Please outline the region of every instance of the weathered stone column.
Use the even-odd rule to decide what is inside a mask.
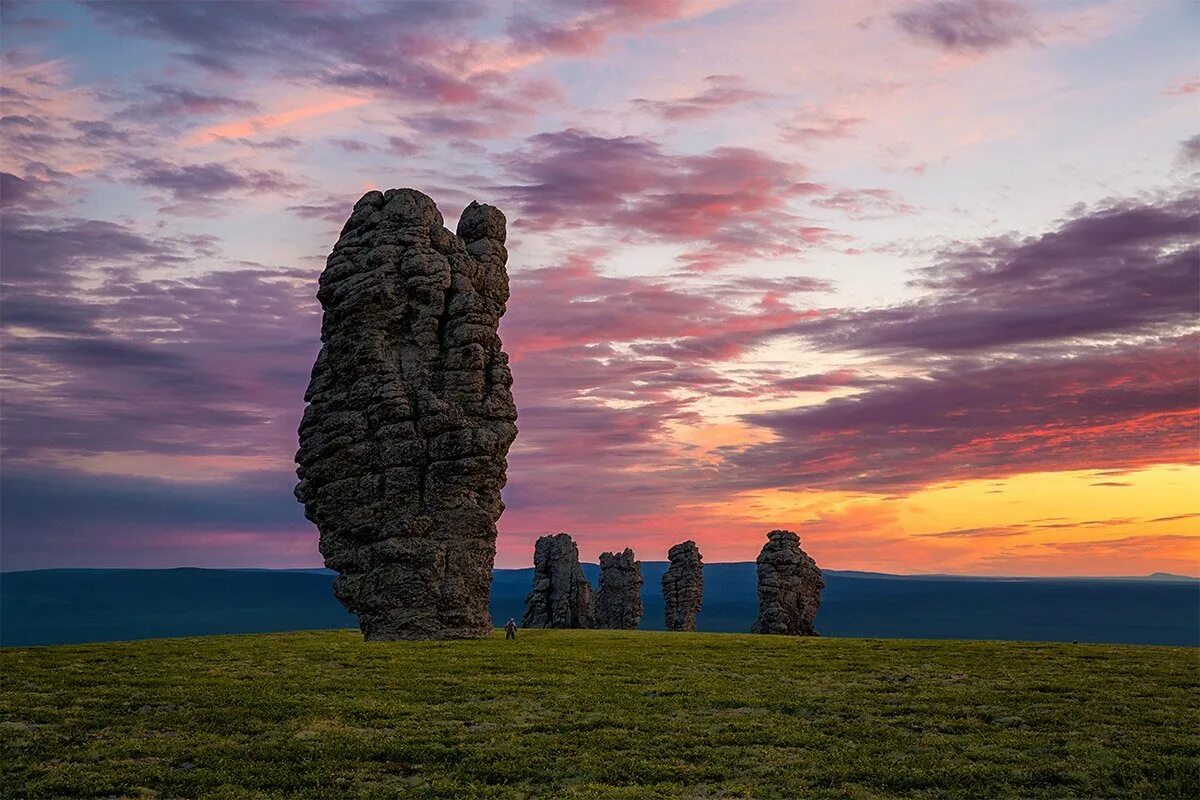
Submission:
[[[643,581],[640,561],[635,560],[634,552],[626,547],[621,554],[607,552],[600,554],[600,573],[595,625],[600,628],[632,630],[638,628],[644,612],[641,596]]]
[[[670,564],[662,579],[662,585],[665,607],[665,624],[669,631],[696,631],[695,618],[701,607],[703,592],[703,563],[696,542],[689,540],[672,546],[668,554]]]
[[[768,540],[757,559],[759,615],[752,628],[753,633],[818,636],[813,626],[821,601],[821,592],[825,585],[821,572],[814,560],[801,549],[797,535],[791,531],[774,530],[768,533]]]
[[[368,640],[482,637],[492,631],[488,606],[502,489],[506,480],[506,454],[517,433],[508,361],[496,329],[509,297],[504,215],[494,207],[473,203],[462,212],[457,235],[448,232],[432,199],[412,189],[368,192],[356,203],[321,276],[317,296],[324,311],[320,349],[305,398],[308,404],[300,426],[296,496],[320,531],[320,548],[327,566],[339,573],[333,585],[338,599],[357,617]]]
[[[592,588],[584,576],[579,560],[577,545],[567,533],[540,537],[535,544],[533,586],[526,600],[526,609],[522,619],[522,628],[595,628],[595,619],[592,604]]]

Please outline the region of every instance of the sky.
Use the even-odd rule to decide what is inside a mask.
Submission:
[[[296,430],[319,335],[316,277],[356,199],[370,189],[416,187],[436,200],[450,228],[471,200],[495,204],[508,215],[512,298],[500,332],[511,359],[520,433],[511,451],[496,565],[528,566],[537,535],[569,531],[586,559],[631,545],[642,560],[663,560],[672,543],[694,538],[708,562],[753,560],[771,528],[792,529],[823,568],[998,575],[1200,574],[1199,310],[1200,6],[1186,0],[740,2],[733,0],[304,3],[4,2],[0,7],[0,323],[1,327],[0,567],[320,567],[316,533],[293,497]]]

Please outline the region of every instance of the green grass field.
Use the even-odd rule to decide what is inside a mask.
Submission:
[[[825,798],[1200,797],[1200,651],[1182,648],[970,642],[801,639],[742,635],[580,631],[522,631],[516,643],[497,637],[485,641],[364,644],[355,631],[331,631],[0,650],[0,795],[7,798],[95,797],[220,798]]]

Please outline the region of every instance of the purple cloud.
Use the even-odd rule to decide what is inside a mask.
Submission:
[[[684,9],[683,0],[640,0],[636,3],[625,0],[589,0],[589,2],[525,4],[508,20],[507,30],[515,45],[521,50],[578,56],[596,52],[611,36],[639,31],[652,25],[668,21],[681,15]]]
[[[129,97],[130,101],[116,116],[144,121],[156,121],[166,117],[211,115],[232,112],[244,112],[256,110],[258,104],[229,96],[202,93],[185,86],[162,84],[151,84],[140,93]]]
[[[21,213],[6,213],[0,226],[0,247],[4,254],[4,286],[45,285],[52,288],[72,285],[82,268],[101,265],[128,266],[149,264],[164,265],[183,263],[184,259],[179,240],[146,237],[125,226],[109,222],[71,218],[51,219],[31,216]]]
[[[360,154],[370,152],[374,149],[369,143],[358,140],[334,137],[328,140],[330,144],[347,153],[354,154]]]
[[[88,6],[97,19],[122,34],[154,38],[186,47],[182,56],[191,63],[225,74],[248,73],[250,68],[269,62],[288,75],[308,76],[330,87],[372,90],[395,98],[451,104],[473,104],[490,94],[475,82],[461,77],[477,54],[468,33],[472,19],[482,12],[478,3],[455,0],[411,0],[402,4],[310,3],[282,6],[276,2],[239,1],[236,15],[216,3],[88,2]]]
[[[864,189],[848,189],[838,190],[812,200],[813,205],[824,208],[843,212],[850,218],[856,220],[867,220],[915,213],[916,209],[894,191],[882,188],[868,188]]]
[[[952,246],[941,253],[938,263],[920,272],[914,285],[931,291],[919,301],[890,307],[840,313],[802,327],[818,342],[830,349],[904,350],[949,353],[1003,349],[1031,343],[1124,333],[1173,333],[1192,325],[1200,305],[1200,253],[1195,236],[1200,227],[1200,204],[1194,194],[1152,201],[1119,200],[1081,213],[1036,237],[1001,236]]]
[[[40,453],[146,453],[238,455],[258,454],[286,464],[297,420],[286,412],[303,389],[315,346],[312,331],[317,316],[307,271],[244,269],[214,272],[190,278],[145,280],[120,273],[89,292],[67,292],[52,286],[5,292],[6,372],[23,378],[6,393],[6,451],[10,457],[31,457]]]
[[[746,415],[745,421],[770,429],[776,441],[728,451],[720,480],[744,487],[780,486],[897,491],[934,483],[1042,470],[1087,469],[1099,464],[1123,470],[1192,459],[1198,429],[1195,390],[1200,371],[1195,355],[1195,319],[1200,307],[1200,262],[1195,233],[1200,227],[1200,207],[1192,194],[1169,198],[1118,201],[1082,211],[1039,237],[1005,236],[951,246],[912,283],[929,292],[920,300],[891,307],[834,313],[800,321],[790,329],[826,349],[880,351],[899,356],[919,377],[866,380],[860,393],[786,411]]]
[[[179,165],[160,159],[149,158],[134,161],[131,165],[134,180],[138,183],[167,191],[178,201],[206,201],[235,192],[265,193],[278,192],[292,192],[303,187],[278,170],[261,170],[251,169],[240,172],[218,163]]]
[[[525,148],[502,156],[499,163],[517,183],[501,187],[522,212],[517,224],[536,230],[584,226],[608,227],[620,233],[624,239],[688,243],[697,247],[679,258],[695,270],[704,271],[751,257],[792,256],[831,237],[831,230],[806,223],[786,209],[788,200],[824,189],[806,181],[807,171],[801,164],[785,162],[750,148],[720,147],[701,155],[678,155],[664,150],[658,142],[643,136],[604,137],[574,128],[530,137]]]
[[[80,133],[80,143],[88,147],[98,147],[108,145],[123,145],[130,144],[133,138],[129,132],[118,128],[111,123],[101,120],[77,120],[71,122],[71,127]]]
[[[701,118],[712,115],[730,107],[769,96],[764,93],[748,88],[741,76],[731,75],[713,75],[705,78],[706,88],[694,95],[666,100],[635,99],[633,103],[636,107],[669,121],[680,121]]]
[[[0,487],[0,525],[5,529],[5,559],[7,568],[35,568],[45,566],[166,566],[210,564],[227,565],[231,552],[239,565],[267,565],[296,551],[296,543],[312,535],[290,492],[294,480],[287,472],[239,474],[230,480],[205,483],[103,475],[38,467],[15,472],[7,466]],[[314,563],[302,547],[300,567]]]
[[[29,178],[23,178],[8,172],[0,172],[0,207],[14,209],[18,208],[30,210],[47,208],[59,205],[60,201],[54,197],[47,182]]]
[[[863,117],[839,115],[826,112],[812,110],[801,112],[791,121],[781,127],[780,137],[783,141],[801,144],[812,144],[819,141],[849,138],[867,120]]]
[[[1002,48],[1018,42],[1034,40],[1034,29],[1031,15],[1025,7],[1011,0],[933,0],[893,15],[893,19],[902,30],[915,39],[934,44],[948,50],[962,50],[985,51]]]
[[[1200,427],[1195,388],[1200,379],[1193,336],[1146,347],[1090,348],[1080,354],[987,363],[959,359],[939,366],[925,376],[892,380],[854,396],[789,410],[745,415],[744,420],[771,430],[776,441],[726,450],[727,469],[721,478],[731,486],[903,491],[935,483],[1006,476],[1019,473],[1107,467],[1132,469],[1157,463],[1191,461]]]
[[[1196,134],[1183,141],[1180,146],[1179,160],[1183,163],[1188,164],[1200,163],[1200,134]]]

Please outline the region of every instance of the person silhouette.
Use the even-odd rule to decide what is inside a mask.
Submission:
[[[514,618],[509,618],[505,626],[506,639],[515,639],[516,631],[517,627]]]

